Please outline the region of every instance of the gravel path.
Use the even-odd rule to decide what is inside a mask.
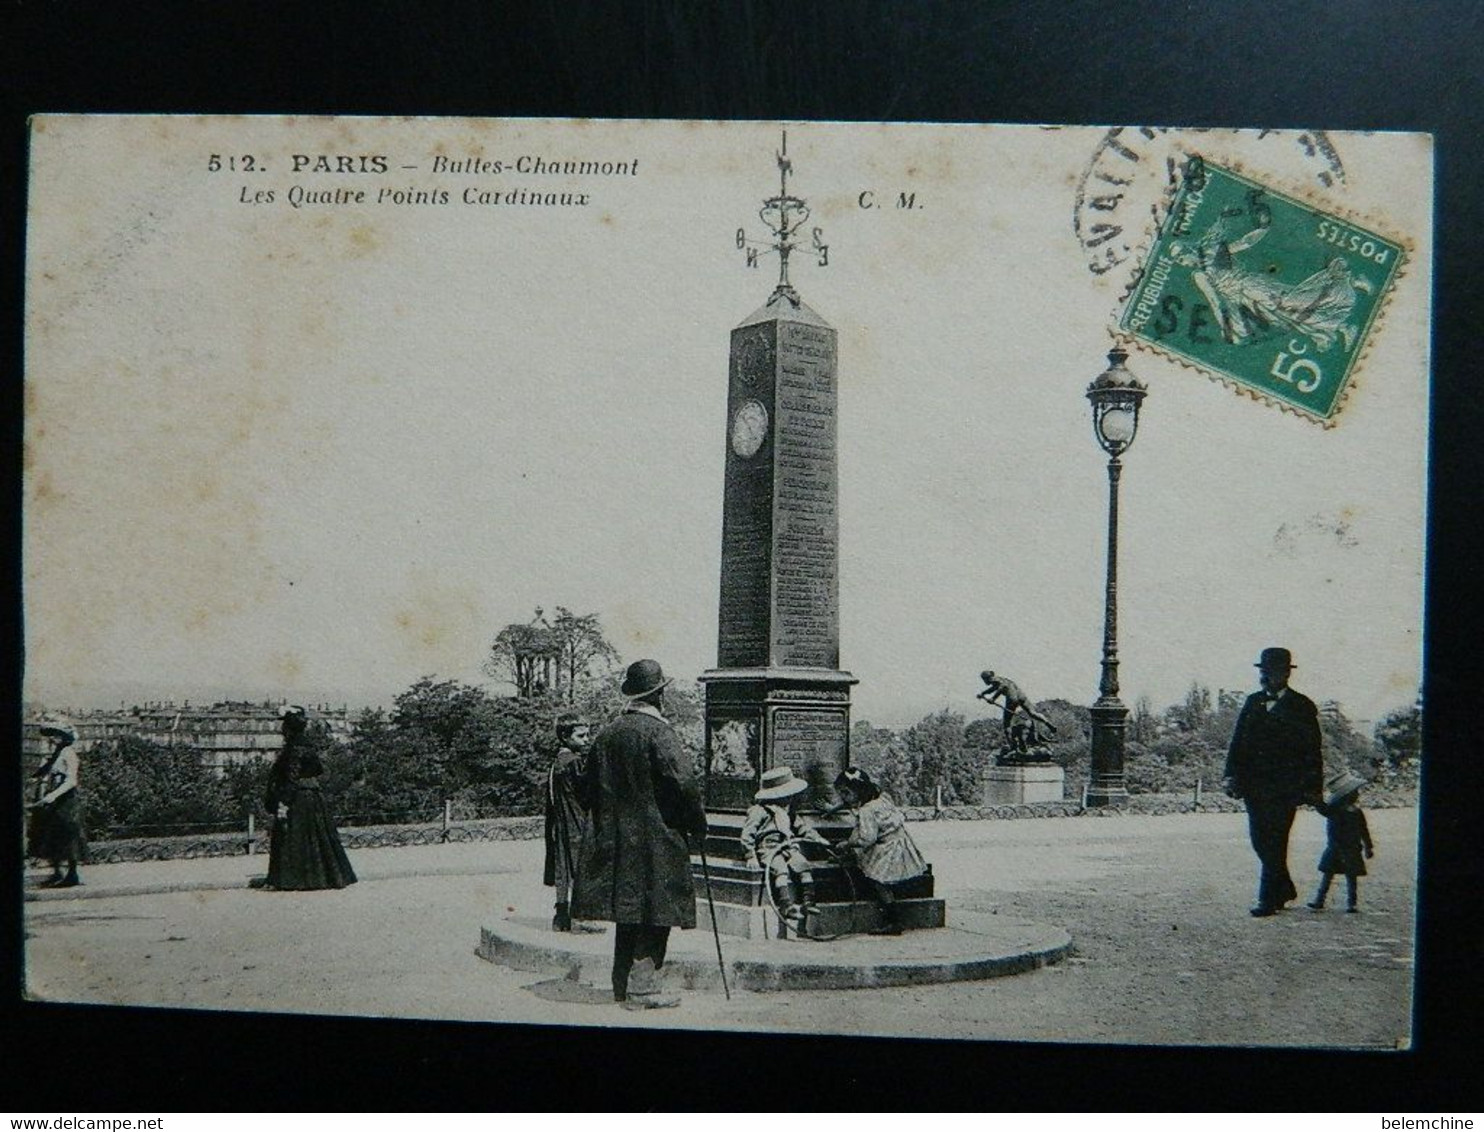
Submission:
[[[1397,1048],[1410,1031],[1416,810],[1385,810],[1369,814],[1379,852],[1361,889],[1362,912],[1294,910],[1264,921],[1247,916],[1256,876],[1242,816],[1226,814],[914,824],[950,908],[1012,915],[1064,926],[1074,938],[1074,954],[1063,964],[1014,977],[933,987],[721,996],[691,993],[677,1010],[638,1014],[617,1011],[602,992],[493,966],[473,956],[481,922],[501,912],[549,915],[549,891],[539,887],[540,843],[508,842],[352,852],[362,883],[340,892],[272,893],[239,888],[103,896],[110,887],[239,883],[264,867],[262,858],[94,867],[86,873],[90,898],[27,903],[27,980],[30,996],[45,1000],[471,1020],[1096,1042]],[[1296,822],[1290,860],[1307,900],[1323,839],[1323,822],[1306,811]]]

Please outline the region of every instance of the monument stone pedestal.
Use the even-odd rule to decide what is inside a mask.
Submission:
[[[790,767],[811,786],[805,808],[823,809],[835,805],[834,778],[849,765],[850,688],[857,680],[848,672],[818,669],[761,668],[753,669],[710,670],[699,677],[704,688],[708,767],[705,798],[708,811],[743,812],[752,805],[761,771],[782,764]]]
[[[988,805],[1015,805],[1042,802],[1062,801],[1064,797],[1064,769],[1056,764],[1050,762],[1001,765],[992,765],[986,769],[984,777],[984,802]]]

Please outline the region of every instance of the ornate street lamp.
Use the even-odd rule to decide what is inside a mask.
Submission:
[[[1109,367],[1088,386],[1086,395],[1092,405],[1094,434],[1101,448],[1108,454],[1109,504],[1104,636],[1098,699],[1091,708],[1091,769],[1086,804],[1090,806],[1121,805],[1128,800],[1124,768],[1124,748],[1128,710],[1118,698],[1117,595],[1118,488],[1121,471],[1121,456],[1131,447],[1137,433],[1141,405],[1148,388],[1126,369],[1127,351],[1116,347],[1108,354]]]

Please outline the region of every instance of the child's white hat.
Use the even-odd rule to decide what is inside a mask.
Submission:
[[[777,801],[789,798],[808,790],[808,783],[794,776],[793,772],[789,767],[781,766],[769,769],[762,774],[759,789],[755,795],[755,801],[760,802]]]
[[[1367,781],[1352,771],[1347,770],[1330,778],[1326,783],[1327,794],[1326,804],[1332,806],[1337,804],[1346,797],[1354,793],[1368,785]]]

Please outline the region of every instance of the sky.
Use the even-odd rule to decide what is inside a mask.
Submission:
[[[756,210],[777,187],[778,123],[42,118],[33,142],[27,269],[25,577],[26,699],[81,707],[147,699],[279,698],[378,705],[426,675],[498,686],[480,671],[494,633],[543,607],[596,613],[626,661],[649,655],[686,680],[715,665],[729,331],[766,300],[777,278],[769,259],[748,270],[735,234],[763,235]],[[792,281],[837,332],[841,665],[858,677],[853,718],[898,727],[945,706],[978,717],[979,670],[1006,672],[1034,698],[1096,699],[1101,645],[1107,479],[1083,392],[1102,369],[1134,258],[1099,276],[1073,230],[1077,193],[1106,129],[808,123],[789,127],[790,190],[807,199],[831,252],[823,269],[797,256]],[[1174,703],[1190,684],[1250,689],[1258,650],[1279,643],[1295,652],[1294,686],[1368,721],[1414,700],[1420,681],[1432,172],[1430,141],[1402,134],[1329,134],[1345,175],[1324,187],[1306,139],[1290,132],[1147,132],[1118,216],[1135,232],[1159,198],[1166,156],[1198,149],[1402,236],[1412,249],[1335,428],[1323,429],[1140,348],[1128,366],[1150,389],[1122,478],[1119,629],[1123,699]],[[434,157],[513,163],[517,157],[633,162],[636,173],[604,177],[432,173]],[[463,202],[466,189],[587,192],[586,206],[551,209]],[[291,155],[386,155],[387,173],[294,174]],[[289,204],[292,188],[367,193],[364,202]],[[210,155],[253,156],[256,169],[210,169]],[[411,203],[441,187],[448,204]]]

